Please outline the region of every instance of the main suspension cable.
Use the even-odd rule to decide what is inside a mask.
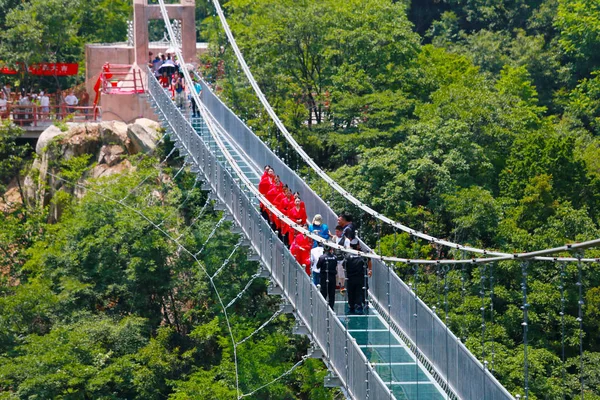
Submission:
[[[456,243],[434,237],[421,232],[395,221],[373,209],[356,198],[350,193],[343,188],[334,180],[328,176],[302,148],[296,141],[279,118],[266,98],[252,74],[238,46],[223,12],[219,0],[212,0],[224,30],[240,65],[261,103],[279,130],[293,148],[303,159],[322,179],[351,203],[365,212],[385,223],[401,230],[415,237],[420,238],[429,242],[472,253],[509,258],[496,259],[496,261],[512,259],[514,255],[502,252],[477,248]],[[596,239],[596,244],[600,244],[600,239]]]

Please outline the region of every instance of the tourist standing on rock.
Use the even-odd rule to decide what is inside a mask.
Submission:
[[[337,274],[337,258],[333,253],[333,249],[329,246],[325,245],[324,248],[324,254],[319,259],[317,263],[317,267],[320,271],[320,282],[321,286],[320,290],[322,295],[328,302],[331,309],[334,310],[335,300],[336,272]]]

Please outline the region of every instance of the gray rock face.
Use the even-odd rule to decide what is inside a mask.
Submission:
[[[97,163],[98,165],[105,164],[111,167],[120,162],[126,153],[124,148],[120,145],[105,145],[101,148],[98,159]]]
[[[84,172],[79,181],[84,184],[87,179],[100,178],[127,172],[136,169],[127,158],[128,155],[140,153],[150,153],[155,150],[158,141],[161,136],[158,131],[160,124],[148,119],[139,119],[130,125],[116,121],[107,121],[99,123],[68,124],[69,130],[63,133],[57,126],[51,126],[44,131],[40,137],[36,146],[36,152],[39,156],[34,162],[32,169],[33,173],[25,178],[25,189],[26,195],[31,204],[38,204],[44,206],[51,205],[51,215],[60,215],[60,210],[51,201],[55,193],[62,190],[69,192],[76,196],[82,196],[84,191],[65,184],[52,176],[57,173],[56,166],[75,157],[87,154],[92,155],[92,160],[96,161],[96,165]]]
[[[159,126],[156,122],[148,119],[137,119],[134,124],[128,126],[127,131],[127,135],[130,141],[130,146],[129,148],[130,152],[134,154],[140,152],[152,152],[156,147],[157,142],[159,138],[158,130]]]
[[[51,125],[43,131],[40,136],[36,145],[36,153],[41,156],[43,151],[54,138],[61,135],[63,135],[66,133],[61,131],[57,126]]]
[[[117,121],[104,121],[99,124],[100,130],[100,137],[103,144],[123,144],[128,145],[129,141],[127,133],[128,125],[123,122]]]

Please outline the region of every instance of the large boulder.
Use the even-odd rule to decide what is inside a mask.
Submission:
[[[98,158],[97,164],[105,164],[111,167],[118,163],[123,159],[126,154],[126,150],[120,145],[115,144],[111,145],[104,145],[100,150]]]
[[[80,124],[70,127],[66,135],[60,142],[62,152],[61,156],[66,160],[85,154],[91,154],[96,155],[102,146],[102,143],[99,126],[97,123],[86,124]]]
[[[129,145],[129,140],[127,132],[129,126],[125,123],[120,121],[104,121],[100,123],[100,136],[103,144],[122,144],[128,147]]]
[[[105,177],[113,175],[120,174],[124,173],[128,171],[135,170],[129,160],[125,159],[119,163],[110,166],[107,164],[99,164],[94,167],[91,172],[90,177],[95,178]]]
[[[154,121],[144,118],[136,120],[134,124],[129,125],[127,131],[127,135],[130,141],[129,149],[130,153],[135,154],[140,152],[149,153],[153,152],[160,137],[158,130],[160,126]]]
[[[51,125],[42,132],[37,142],[36,147],[36,152],[40,157],[44,151],[53,139],[58,136],[66,134],[62,132],[57,126]]]

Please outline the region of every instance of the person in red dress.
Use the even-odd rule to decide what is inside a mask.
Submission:
[[[288,186],[284,184],[283,190],[275,199],[273,204],[275,205],[280,212],[287,216],[288,210],[290,206],[289,199],[292,193]],[[287,234],[289,230],[288,224],[280,220],[280,238],[288,247],[291,243],[288,241]]]
[[[270,190],[273,184],[273,169],[268,165],[266,165],[263,174],[259,183],[258,188],[259,192],[265,197]],[[261,215],[268,221],[270,217],[269,216],[269,212],[262,202],[260,204]]]
[[[290,219],[298,224],[303,225],[307,223],[307,216],[305,208],[302,207],[302,202],[299,197],[295,197],[294,203],[294,207],[288,210],[288,214],[287,214]],[[293,242],[294,238],[295,231],[291,228],[288,240],[291,244]]]
[[[306,272],[310,277],[310,252],[312,248],[312,239],[304,234],[299,232],[295,237],[295,238],[290,248],[290,251],[298,263],[304,267]],[[305,223],[303,228],[307,229],[307,225]]]
[[[280,181],[279,176],[275,176],[274,181],[270,189],[266,195],[267,200],[272,204],[274,204],[275,200],[279,194],[283,191],[283,186]],[[281,221],[275,215],[271,214],[270,216],[271,224],[273,229],[279,231],[280,229],[280,225]]]

